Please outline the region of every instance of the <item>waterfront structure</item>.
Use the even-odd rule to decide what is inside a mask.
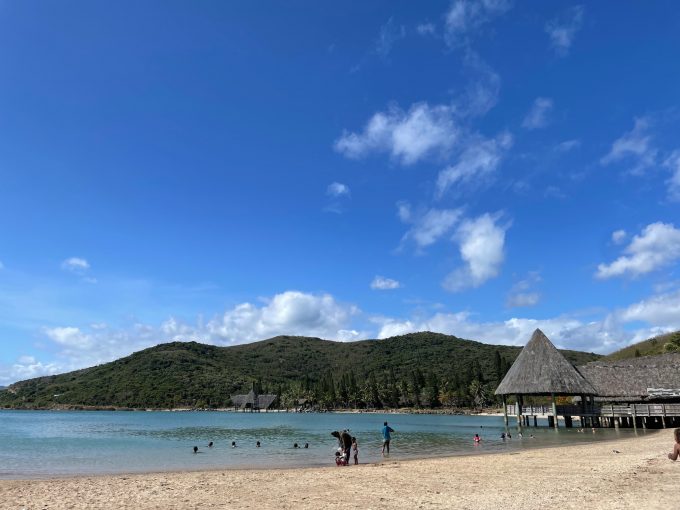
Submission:
[[[571,427],[573,418],[578,416],[581,427],[588,426],[664,427],[680,425],[680,353],[672,353],[659,356],[642,357],[618,361],[595,361],[579,367],[573,367],[538,328],[496,390],[496,394],[502,396],[505,424],[508,425],[508,415],[516,415],[518,427],[530,425],[533,417],[533,425],[537,426],[537,415],[546,414],[550,426],[557,428],[561,415],[566,427]],[[550,397],[550,406],[524,406],[524,397],[528,395],[539,397]],[[506,401],[508,395],[516,395],[515,405],[508,405]]]
[[[270,409],[278,398],[278,396],[274,394],[258,394],[252,389],[248,394],[242,395],[232,395],[231,397],[234,410],[240,410],[244,412],[258,412],[262,410],[266,411]]]

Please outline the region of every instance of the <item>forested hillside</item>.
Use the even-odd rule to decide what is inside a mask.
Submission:
[[[492,402],[494,389],[520,351],[519,347],[486,344],[435,333],[424,332],[377,340],[368,340],[348,343],[328,341],[315,338],[282,336],[255,343],[228,347],[219,347],[192,342],[177,342],[161,344],[109,363],[68,373],[19,382],[0,392],[0,407],[39,408],[82,406],[107,406],[133,408],[217,408],[230,406],[232,393],[247,392],[255,383],[261,391],[280,394],[280,405],[292,406],[302,398],[315,407],[329,407],[468,406],[480,406]],[[582,364],[600,357],[594,354],[571,351],[562,351],[573,364]]]

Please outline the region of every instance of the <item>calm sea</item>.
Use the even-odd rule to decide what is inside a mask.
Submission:
[[[333,413],[318,414],[203,412],[130,412],[0,411],[0,478],[25,478],[88,474],[145,472],[223,468],[333,466],[337,440],[330,435],[330,431],[348,428],[359,441],[361,463],[374,462],[381,458],[381,426],[386,420],[396,432],[393,436],[390,458],[399,459],[511,451],[525,448],[550,446],[576,442],[594,442],[633,434],[628,430],[598,429],[597,433],[579,433],[574,429],[554,431],[545,427],[524,429],[524,438],[519,438],[514,428],[512,440],[500,440],[503,423],[502,417],[386,414],[361,413],[357,414]],[[293,448],[294,443],[309,443],[309,449]],[[477,432],[484,440],[476,446],[472,439]],[[193,446],[199,446],[199,454],[193,454]],[[213,449],[206,446],[211,440],[215,443]],[[261,447],[256,449],[256,441],[261,441]]]

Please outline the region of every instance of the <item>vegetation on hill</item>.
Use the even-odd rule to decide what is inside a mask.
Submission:
[[[112,362],[73,372],[21,381],[0,392],[0,406],[22,408],[41,408],[79,406],[110,406],[132,408],[212,408],[229,407],[232,394],[247,392],[255,384],[264,393],[277,393],[282,406],[291,407],[302,400],[319,407],[367,407],[372,408],[410,406],[483,406],[493,401],[493,391],[520,351],[520,347],[490,345],[435,333],[424,332],[383,339],[347,343],[327,341],[316,338],[282,336],[255,343],[228,347],[219,347],[192,342],[175,342],[158,345]],[[595,354],[573,351],[562,351],[572,364],[581,364],[600,358]]]
[[[680,331],[675,332],[651,338],[626,347],[607,356],[603,359],[614,361],[643,356],[649,356],[662,354],[666,352],[674,352],[680,350]]]

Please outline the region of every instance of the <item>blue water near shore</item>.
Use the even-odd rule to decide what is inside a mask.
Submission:
[[[358,438],[361,464],[381,460],[381,427],[385,420],[396,430],[392,440],[391,459],[402,459],[512,451],[526,448],[553,446],[582,442],[595,442],[634,434],[628,430],[597,429],[597,433],[578,433],[576,429],[526,428],[522,439],[512,427],[513,439],[504,441],[499,438],[504,429],[502,417],[357,413],[242,413],[222,412],[4,411],[0,412],[0,478],[27,478],[78,475],[234,468],[256,468],[322,466],[333,465],[337,441],[330,435],[330,431],[347,428]],[[293,443],[309,443],[309,449],[293,449]],[[484,439],[476,446],[472,439],[476,432]],[[196,444],[201,453],[195,455],[191,451]],[[214,441],[214,448],[206,447],[209,441]],[[230,447],[235,440],[238,448]],[[258,439],[262,446],[256,449]]]

